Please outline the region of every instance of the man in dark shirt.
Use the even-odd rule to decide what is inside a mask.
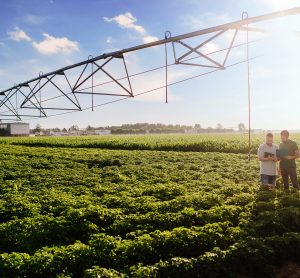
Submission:
[[[283,182],[284,186],[284,189],[288,190],[289,188],[289,177],[291,180],[292,184],[294,188],[299,190],[299,186],[297,177],[296,168],[296,164],[295,159],[300,157],[299,156],[299,149],[297,143],[293,141],[288,139],[289,137],[289,133],[286,129],[281,132],[281,143],[279,146],[279,152],[285,153],[288,155],[283,157],[280,160],[280,169]]]

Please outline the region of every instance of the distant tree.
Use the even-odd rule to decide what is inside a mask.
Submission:
[[[196,129],[201,129],[201,124],[195,124],[194,127]]]
[[[238,130],[241,131],[245,131],[246,128],[244,123],[239,123],[238,126]]]
[[[90,125],[88,125],[86,129],[88,131],[94,130],[94,128]]]
[[[222,124],[218,123],[217,125],[217,129],[223,129],[223,128]]]
[[[78,131],[79,129],[80,128],[76,125],[72,125],[69,129],[69,131]]]
[[[34,127],[33,132],[39,132],[43,129],[42,128],[40,124],[37,124],[35,128]]]
[[[65,133],[68,131],[66,130],[68,129],[64,128],[63,127],[62,132],[66,132]]]

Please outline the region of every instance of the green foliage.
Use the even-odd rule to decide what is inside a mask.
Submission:
[[[248,147],[247,136],[243,134],[215,134],[211,135],[205,134],[174,134],[170,136],[165,134],[155,135],[125,135],[113,136],[115,135],[101,136],[69,137],[57,138],[46,137],[30,138],[2,138],[0,142],[18,145],[44,147],[60,147],[83,148],[119,149],[126,150],[149,150],[172,151],[199,152],[213,152],[236,153],[249,153]],[[255,150],[264,139],[262,135],[253,135],[252,147]],[[136,134],[144,132],[135,131],[131,132]]]
[[[242,140],[228,136],[194,136],[174,135],[168,136],[112,136],[97,138],[27,138],[1,139],[0,146],[0,256],[0,277],[239,277],[274,277],[277,267],[300,256],[300,199],[299,192],[284,192],[280,186],[272,192],[260,189],[258,173],[259,166],[256,158],[249,162],[243,154],[247,144]],[[120,148],[133,150],[111,150]]]

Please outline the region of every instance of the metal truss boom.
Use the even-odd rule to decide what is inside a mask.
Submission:
[[[47,117],[45,110],[68,110],[81,111],[82,108],[77,98],[78,94],[89,94],[93,95],[116,96],[133,97],[134,95],[131,84],[130,76],[128,72],[124,54],[144,49],[171,43],[174,55],[175,64],[182,64],[192,66],[198,66],[208,68],[224,69],[231,50],[234,46],[234,42],[239,31],[261,31],[261,29],[248,26],[251,24],[282,17],[300,14],[300,6],[294,8],[280,11],[254,17],[244,18],[240,20],[172,37],[170,32],[167,31],[164,39],[100,55],[59,69],[45,74],[41,73],[39,76],[24,82],[17,84],[6,90],[0,91],[0,95],[3,97],[0,101],[0,108],[7,108],[11,116],[17,117],[20,121],[21,116],[29,116],[26,114],[19,113],[19,110],[28,109],[38,110],[39,114],[33,114],[34,117]],[[235,30],[222,62],[217,61],[205,54],[201,49],[206,44],[228,31],[229,30]],[[49,86],[67,100],[68,100],[73,107],[46,107],[43,103],[41,95],[43,90]],[[94,92],[93,78],[100,73],[116,85],[123,92],[113,93],[98,93]],[[127,84],[121,83],[105,66],[113,61],[122,61],[121,67],[124,71]],[[196,46],[191,46],[183,40],[210,34],[213,35]],[[66,72],[75,68],[80,69],[80,73],[73,85],[71,83]],[[186,58],[192,54],[196,55],[207,63],[188,63]],[[92,82],[92,91],[84,91],[80,87],[87,82]],[[176,46],[185,49],[186,52],[178,56],[176,50]],[[61,87],[61,81],[67,86],[67,90]],[[0,113],[0,117],[6,117],[9,115]],[[167,87],[167,71],[166,73],[166,89]],[[166,72],[167,70],[167,58],[166,60]],[[91,68],[90,73],[87,68]],[[58,81],[59,77],[63,80]],[[99,62],[103,60],[101,64]]]

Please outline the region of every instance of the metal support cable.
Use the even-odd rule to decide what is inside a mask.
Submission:
[[[168,58],[167,43],[165,43],[165,102],[168,103]],[[165,34],[165,39],[169,38],[171,37],[171,33],[170,31],[166,31]]]
[[[129,75],[129,77],[135,77],[144,74],[154,71],[166,68],[164,64],[163,66],[161,66],[153,68],[143,71],[139,72]],[[229,49],[230,48],[225,48],[218,50],[207,53],[206,55],[209,55],[225,51]],[[108,81],[94,85],[94,87],[96,87],[110,83],[115,82],[113,81]],[[246,43],[242,43],[240,44],[239,44],[232,46],[232,49],[235,48],[246,45]],[[196,59],[198,59],[198,57],[194,57],[183,60],[183,62],[184,62]],[[167,65],[168,67],[173,66],[178,66],[178,63],[174,62],[175,63],[170,63]],[[87,87],[77,90],[78,92],[86,90],[92,88],[90,87]],[[115,80],[119,81],[127,78],[126,75],[125,77],[118,78]],[[258,42],[258,40],[252,40],[254,41],[249,41],[249,44],[252,43]]]
[[[246,35],[246,54],[247,74],[247,87],[248,107],[248,149],[249,151],[248,156],[248,160],[252,159],[251,158],[251,93],[250,74],[250,70],[249,51],[249,40],[248,21],[248,15],[247,11],[242,13],[242,17],[243,21],[245,18],[247,21],[246,28],[247,26]]]
[[[132,77],[138,76],[144,74],[154,71],[166,68],[164,64],[163,66],[161,66],[153,68],[143,71],[128,75],[129,78]],[[40,102],[40,104],[55,99],[60,98],[65,96],[63,95],[58,95],[60,96],[56,96],[45,99]],[[115,82],[112,80],[93,85],[93,87],[97,87],[111,83]],[[205,55],[209,55],[221,52],[229,49],[230,48],[225,48],[219,50],[208,53]],[[78,89],[76,93],[80,93],[82,91],[93,88],[90,86],[82,89]],[[232,48],[235,48],[246,45],[244,44],[246,43],[243,43],[232,46]],[[175,63],[170,63],[166,65],[169,66],[175,66],[179,64]],[[194,57],[184,60],[185,61],[194,60],[192,59],[196,59],[199,57]],[[118,78],[115,80],[119,81],[127,78],[126,75],[125,77]],[[254,41],[250,41],[249,44],[252,43],[259,41],[257,40],[252,40]],[[73,94],[73,92],[69,92],[71,93],[66,93],[66,95]],[[10,111],[5,111],[1,113],[9,112]],[[37,103],[32,103],[35,104]]]
[[[41,83],[40,85],[41,80],[41,78],[38,82],[39,92],[39,104],[41,108],[41,101],[42,103],[41,96]],[[39,73],[39,76],[42,76],[43,74],[43,73],[41,70]],[[39,109],[40,111],[40,118],[41,116],[41,109]]]
[[[92,84],[92,88],[91,86],[92,92],[91,94],[92,98],[92,111],[94,111],[94,65],[95,64],[91,63],[92,74],[91,78]],[[88,56],[88,60],[92,59],[93,57],[94,56],[90,55]]]
[[[198,78],[218,71],[222,69],[215,69],[208,72],[203,73],[182,79],[168,84],[168,87],[197,78]],[[125,100],[131,99],[130,95],[129,97],[125,97],[110,101],[93,106],[95,107],[99,107],[107,105]],[[135,96],[140,96],[146,94],[151,93],[158,90],[163,89],[165,88],[165,85],[160,86],[152,89],[135,94]],[[80,111],[76,111],[72,110],[74,111],[68,111],[47,116],[47,118],[62,115],[74,113]],[[248,60],[243,60],[229,65],[226,67],[229,68],[245,63]],[[86,107],[81,110],[81,111],[85,111],[90,109],[92,107]],[[257,57],[249,58],[249,61],[252,60],[259,58],[259,56],[255,56]],[[26,120],[34,120],[37,118],[30,118]]]
[[[166,67],[173,66],[177,65],[176,61],[175,63],[166,63],[165,65],[157,67],[147,70],[139,72],[134,74],[128,75],[128,71],[127,73],[127,77],[116,78],[117,81],[136,76],[150,72],[162,69]],[[74,94],[75,98],[76,98],[75,94],[72,92],[68,93],[65,93],[65,95],[61,95],[52,97],[45,99],[41,99],[37,102],[40,106],[40,110],[42,109],[41,104],[48,101],[62,97],[66,96],[70,94]],[[98,84],[92,84],[92,86],[81,89],[80,89],[75,93],[80,93],[81,90],[89,89],[103,85],[113,82],[114,81],[109,81]],[[222,52],[227,50],[230,48],[225,48],[207,53],[206,55],[210,55],[216,53]],[[246,43],[242,43],[231,46],[230,47],[231,49],[240,47],[246,45]],[[215,70],[207,72],[206,72],[196,76],[201,76],[213,72],[217,71]],[[165,88],[166,86],[166,102],[167,100],[167,88],[169,87],[167,83],[166,82]],[[254,41],[249,41],[247,42],[248,44],[256,42],[260,40],[252,40]],[[186,61],[195,59],[198,57],[192,57],[188,59],[186,59]],[[93,111],[94,106],[95,107],[93,102],[92,100],[92,106],[90,107]],[[10,112],[8,111],[10,110],[6,111],[1,112],[1,113]],[[85,70],[88,64],[87,63],[83,71]],[[91,55],[89,57],[91,61],[92,60]],[[31,102],[34,106],[35,103],[31,101]],[[166,81],[167,79],[167,72],[166,74]],[[22,108],[24,107],[20,107],[20,108],[15,110],[17,110]],[[171,33],[169,36],[171,37]],[[231,65],[227,66],[230,67]],[[71,86],[70,83],[69,86]],[[65,76],[67,79],[66,75]],[[179,83],[181,82],[180,80]],[[131,83],[130,86],[131,88]]]
[[[126,53],[132,52],[156,46],[163,45],[166,43],[169,43],[208,34],[218,32],[222,30],[237,29],[243,29],[244,25],[248,25],[262,21],[269,20],[277,18],[300,14],[300,7],[295,7],[293,8],[279,11],[250,18],[240,20],[200,30],[160,40],[132,47],[125,49],[119,50],[109,53],[105,53],[99,56],[97,56],[89,60],[79,62],[42,75],[26,81],[17,85],[18,86],[22,86],[27,85],[32,82],[37,81],[41,78],[45,78],[54,75],[58,74],[67,70],[85,65],[90,62],[95,62],[99,60],[104,60],[110,57],[116,57]],[[12,87],[0,92],[2,94],[16,88],[16,86]]]

